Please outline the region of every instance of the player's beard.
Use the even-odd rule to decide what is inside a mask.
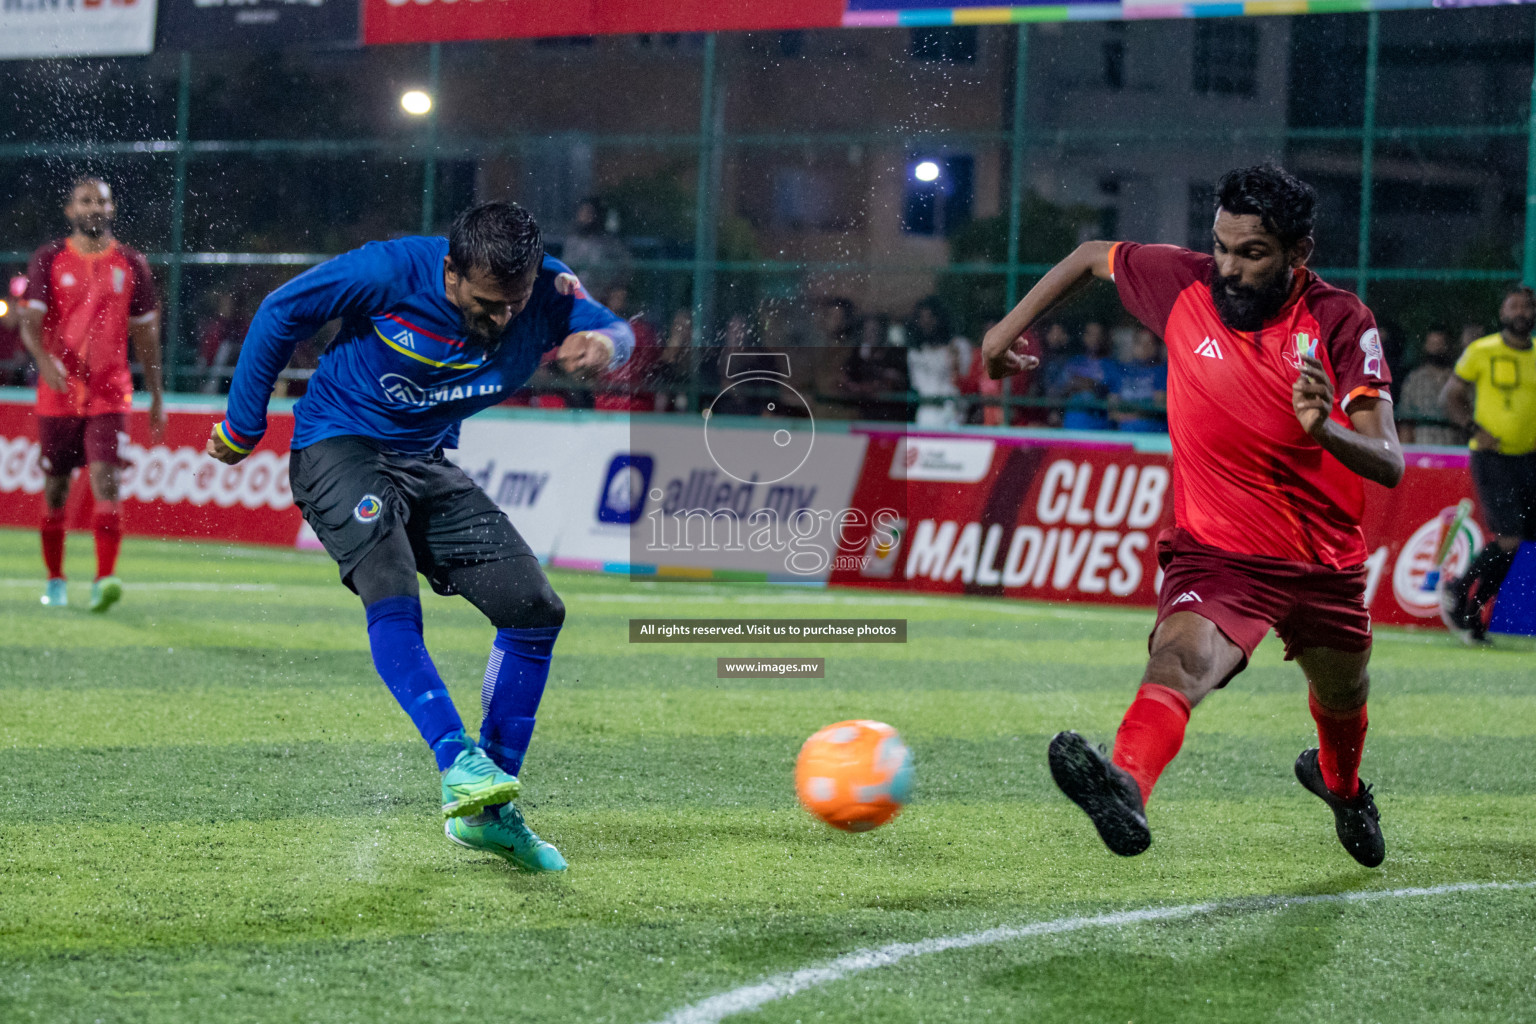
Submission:
[[[1521,316],[1517,317],[1500,317],[1500,328],[1519,338],[1529,338],[1536,327],[1536,320],[1528,316]]]
[[[1214,276],[1210,288],[1213,302],[1222,321],[1231,329],[1251,332],[1260,330],[1265,322],[1277,313],[1284,305],[1291,291],[1292,275],[1290,268],[1282,266],[1273,278],[1256,286],[1242,285],[1239,274],[1228,277]]]
[[[483,322],[479,319],[466,315],[463,319],[463,327],[466,334],[466,344],[488,354],[494,351],[501,344],[500,330],[493,321],[486,318]]]
[[[72,222],[72,227],[86,237],[97,240],[107,234],[110,230],[112,222],[111,218],[104,216],[86,216]]]

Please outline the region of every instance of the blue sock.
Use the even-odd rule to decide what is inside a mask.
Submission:
[[[372,657],[377,671],[433,751],[440,771],[447,768],[463,749],[463,723],[425,647],[421,606],[418,598],[403,595],[381,599],[366,607],[366,613]]]
[[[547,681],[553,649],[560,626],[535,628],[503,628],[497,631],[482,688],[483,721],[479,744],[502,770],[515,775],[520,771],[535,725],[535,715]]]

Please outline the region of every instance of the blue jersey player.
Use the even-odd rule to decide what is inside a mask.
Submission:
[[[226,419],[214,428],[206,452],[223,463],[236,464],[261,441],[273,384],[299,343],[333,318],[343,324],[296,407],[290,471],[294,500],[340,569],[341,580],[363,600],[373,664],[434,752],[441,775],[442,810],[449,840],[494,853],[526,871],[560,871],[567,865],[558,851],[530,830],[513,802],[564,611],[531,550],[496,504],[442,453],[455,446],[462,419],[503,400],[524,383],[551,349],[568,371],[589,373],[623,364],[634,349],[629,324],[587,297],[566,266],[544,255],[540,230],[528,212],[512,203],[491,202],[468,209],[454,221],[448,238],[414,237],[366,245],[309,270],[266,297],[252,322],[232,380]],[[497,628],[482,689],[483,720],[478,740],[469,737],[424,644],[417,572],[440,594],[466,596]]]

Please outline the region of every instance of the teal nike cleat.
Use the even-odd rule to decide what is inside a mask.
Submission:
[[[467,848],[489,852],[501,857],[521,870],[536,873],[565,871],[568,863],[553,845],[543,840],[527,826],[521,813],[513,803],[507,803],[497,812],[487,812],[485,823],[473,824],[466,818],[452,818],[445,822],[445,833],[450,840]]]
[[[122,597],[122,582],[119,577],[114,575],[101,578],[93,582],[89,610],[96,613],[105,612]]]
[[[509,802],[520,794],[520,783],[517,778],[504,772],[477,746],[465,735],[461,733],[464,748],[449,768],[442,773],[442,812],[444,817],[450,819],[474,814],[488,806]]]
[[[66,607],[68,603],[66,579],[62,578],[51,578],[47,580],[45,592],[40,599],[42,605],[48,607]]]

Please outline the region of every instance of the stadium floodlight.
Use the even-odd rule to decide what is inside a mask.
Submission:
[[[433,108],[433,97],[425,91],[417,89],[412,89],[402,94],[400,98],[400,106],[407,113],[414,116],[424,116]]]
[[[3,300],[0,300],[0,318],[5,317],[9,312],[9,304]]]
[[[927,183],[935,182],[940,177],[941,169],[937,161],[925,159],[916,164],[913,170],[913,176],[919,181]]]

